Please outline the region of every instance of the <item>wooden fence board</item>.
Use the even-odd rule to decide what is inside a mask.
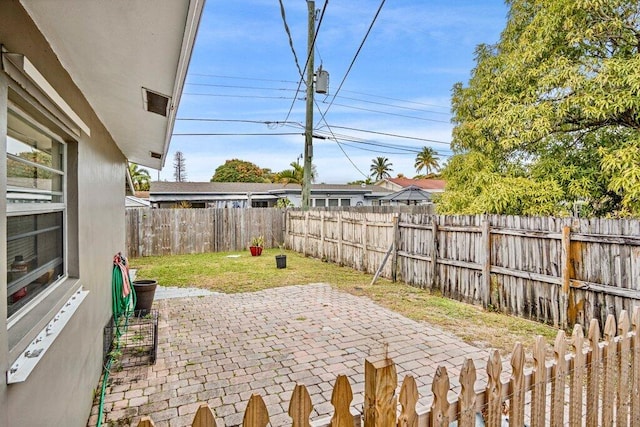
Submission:
[[[334,408],[334,413],[330,422],[330,427],[353,427],[353,418],[350,411],[351,402],[353,401],[353,395],[352,390],[346,375],[339,375],[336,380],[332,393],[331,402]]]
[[[309,211],[253,208],[249,209],[131,209],[126,211],[127,255],[131,257],[217,251],[236,251],[245,249],[253,235],[264,235],[266,247],[274,247],[285,242],[289,249],[373,274],[381,264],[387,250],[394,243],[393,259],[381,271],[381,277],[399,280],[415,286],[442,291],[443,295],[539,321],[569,327],[576,323],[587,324],[594,318],[603,326],[609,314],[619,315],[623,309],[630,313],[640,300],[640,221],[502,216],[437,216],[424,209],[314,209]]]
[[[398,420],[397,427],[418,427],[418,416],[416,410],[416,404],[419,398],[417,385],[413,376],[407,375],[404,379],[401,388],[399,399],[402,408]]]

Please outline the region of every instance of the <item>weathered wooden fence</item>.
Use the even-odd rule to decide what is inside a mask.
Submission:
[[[377,271],[387,256],[389,260],[381,271],[383,277],[400,280],[413,285],[440,290],[446,296],[564,327],[578,323],[587,324],[593,317],[604,323],[608,314],[618,315],[622,309],[630,310],[640,299],[640,220],[620,220],[494,216],[442,216],[402,213],[364,213],[344,211],[313,211],[289,212],[287,218],[288,247],[305,254],[372,273]]]
[[[276,247],[284,242],[284,210],[272,208],[248,209],[152,209],[128,209],[126,213],[127,253],[128,257],[170,255],[245,250],[254,236],[264,236],[266,247]]]
[[[351,410],[353,395],[347,376],[338,376],[330,399],[334,409],[333,417],[313,421],[313,426],[350,427],[364,425],[364,427],[405,427],[448,426],[455,420],[460,427],[475,427],[479,418],[489,427],[501,426],[503,418],[508,418],[508,424],[516,426],[529,425],[533,427],[554,426],[640,426],[640,307],[635,307],[632,324],[625,310],[621,312],[617,325],[613,315],[608,316],[604,330],[604,340],[600,342],[600,328],[596,319],[592,320],[586,341],[581,325],[575,325],[570,341],[566,339],[564,331],[559,331],[553,347],[554,360],[545,361],[547,346],[542,337],[538,337],[532,351],[533,357],[532,368],[525,369],[525,354],[522,345],[516,344],[510,359],[511,372],[503,376],[501,359],[497,351],[491,353],[486,366],[487,381],[480,384],[476,381],[476,368],[472,360],[467,359],[460,372],[460,392],[451,399],[449,375],[444,367],[438,367],[432,382],[432,405],[427,408],[415,408],[419,397],[415,379],[406,375],[396,396],[398,381],[395,365],[390,359],[365,360],[363,413],[353,416]],[[294,427],[309,426],[313,403],[305,386],[299,384],[294,388],[288,411]],[[269,422],[269,414],[262,397],[254,393],[248,402],[243,421],[243,427],[266,427]],[[192,425],[202,427],[216,426],[214,415],[207,404],[201,404]],[[153,426],[152,417],[143,417],[137,427]],[[569,345],[573,352],[567,351]]]

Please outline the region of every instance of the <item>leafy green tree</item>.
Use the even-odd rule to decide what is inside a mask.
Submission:
[[[149,172],[147,169],[141,168],[135,163],[128,163],[129,171],[134,187],[136,191],[148,191],[150,188],[151,177]]]
[[[457,200],[454,204],[443,203],[441,210],[451,212],[453,207],[477,213],[485,206],[470,198],[473,194],[451,183],[470,173],[459,166],[481,156],[489,163],[471,173],[470,180],[477,174],[492,178],[481,191],[482,198],[494,200],[493,207],[520,205],[516,213],[536,211],[529,203],[538,203],[537,198],[518,199],[518,195],[531,190],[530,184],[542,184],[540,198],[556,202],[550,213],[561,214],[576,203],[585,203],[595,215],[640,214],[638,201],[640,168],[640,85],[640,9],[636,0],[511,0],[507,24],[497,45],[480,45],[476,52],[476,66],[467,87],[459,83],[454,86],[452,102],[454,115],[453,148],[460,158],[449,162],[444,174],[448,180],[447,191],[457,192],[442,198],[443,202]],[[499,182],[520,186],[501,195],[493,185]],[[513,203],[500,203],[508,196]]]
[[[347,185],[359,185],[364,184],[368,185],[373,184],[373,181],[371,177],[370,176],[363,180],[359,180],[348,182]]]
[[[215,172],[210,181],[211,182],[247,182],[260,183],[269,182],[265,174],[263,169],[250,162],[237,159],[226,160],[225,163],[216,168]]]
[[[10,158],[7,158],[7,176],[12,178],[17,177],[21,178],[48,179],[52,178],[52,173],[46,170],[32,166]],[[42,165],[51,167],[52,163],[51,159],[51,155],[37,151],[27,151],[16,154],[18,157]]]
[[[274,181],[280,183],[287,184],[291,183],[296,184],[302,184],[304,179],[304,167],[295,162],[290,163],[291,169],[287,169],[277,173],[275,177]],[[311,182],[315,182],[317,174],[317,170],[315,166],[316,165],[312,165],[311,172]]]
[[[372,177],[375,177],[376,180],[379,180],[390,177],[390,172],[394,171],[391,167],[393,163],[390,163],[388,158],[384,157],[377,157],[372,159],[372,163],[370,167],[370,172],[372,173]]]
[[[275,204],[275,207],[280,208],[285,208],[294,207],[294,205],[292,201],[289,198],[285,197],[277,200]]]
[[[433,148],[424,146],[421,151],[417,154],[414,166],[416,169],[416,171],[419,175],[423,169],[429,174],[433,171],[437,171],[440,169],[438,153]]]

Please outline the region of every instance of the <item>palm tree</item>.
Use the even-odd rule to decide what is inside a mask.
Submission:
[[[438,160],[438,154],[433,148],[424,146],[421,151],[417,154],[414,167],[419,174],[424,168],[428,175],[432,170],[437,172],[440,168]]]
[[[276,174],[275,182],[286,184],[292,183],[293,184],[302,184],[304,177],[304,167],[295,162],[290,163],[291,169],[287,169],[280,172]],[[314,182],[316,177],[317,173],[315,165],[312,165],[311,172],[311,182]]]
[[[372,163],[370,167],[370,171],[375,178],[379,180],[390,177],[390,172],[394,171],[391,167],[393,163],[390,163],[388,158],[384,157],[377,157],[374,159],[372,159]]]
[[[151,178],[148,169],[138,168],[137,164],[133,163],[129,163],[129,169],[130,175],[136,191],[148,191],[150,188],[150,184]]]

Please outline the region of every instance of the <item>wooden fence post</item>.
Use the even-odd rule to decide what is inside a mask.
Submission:
[[[395,213],[393,216],[393,247],[392,270],[391,274],[392,276],[392,281],[396,282],[397,278],[398,250],[400,242],[399,219],[399,214]]]
[[[292,427],[310,427],[309,417],[313,409],[313,405],[308,391],[304,385],[297,384],[294,389],[292,395],[289,406],[288,413],[292,420]]]
[[[320,240],[318,253],[318,257],[322,260],[324,260],[325,228],[325,211],[321,211],[320,214]]]
[[[207,403],[202,403],[197,411],[192,423],[192,427],[216,427],[216,424],[214,416],[210,408]]]
[[[433,400],[431,408],[431,427],[448,427],[450,423],[449,416],[449,409],[450,405],[447,397],[450,386],[450,383],[446,368],[442,366],[438,366],[433,381],[432,386]]]
[[[155,425],[153,421],[150,417],[146,416],[143,416],[140,420],[137,425],[137,427],[155,427]]]
[[[305,230],[304,239],[303,252],[303,256],[307,256],[308,245],[309,241],[309,210],[305,211]]]
[[[482,248],[483,252],[482,267],[482,295],[481,295],[483,306],[486,309],[491,303],[491,278],[490,274],[491,268],[491,244],[490,223],[486,216],[482,221]]]
[[[461,391],[458,397],[458,425],[461,427],[474,427],[476,424],[476,419],[475,415],[476,411],[476,401],[477,397],[474,388],[476,380],[476,370],[472,359],[465,359],[465,361],[460,374],[460,379]]]
[[[284,226],[283,235],[283,243],[286,249],[292,249],[292,245],[291,241],[289,224],[290,220],[290,211],[287,209],[283,209],[283,228]]]
[[[433,215],[431,216],[432,232],[432,238],[430,242],[431,263],[430,267],[431,283],[431,288],[434,289],[438,285],[437,280],[437,263],[438,241],[437,243],[438,225],[437,216]]]
[[[554,352],[555,364],[552,369],[551,414],[551,427],[560,427],[564,425],[564,413],[565,391],[567,373],[566,354],[566,345],[565,334],[563,330],[559,330],[554,344]],[[580,390],[582,390],[582,384],[580,384]]]
[[[367,252],[368,248],[367,229],[367,216],[366,211],[363,215],[362,228],[361,234],[362,232],[362,271],[366,272],[368,271]]]
[[[616,331],[615,322],[615,318],[611,313],[607,318],[605,325],[604,334],[605,339],[603,357],[603,377],[604,379],[602,389],[602,426],[609,426],[613,425],[613,414],[615,394],[615,384],[617,380],[615,369],[617,365],[617,344],[615,340]]]
[[[373,362],[365,359],[365,385],[364,408],[364,427],[396,427],[396,421],[397,399],[395,396],[395,390],[397,386],[397,376],[395,364],[390,358],[385,358],[381,360]]]
[[[509,425],[519,426],[524,425],[525,394],[524,383],[524,352],[522,344],[518,342],[515,346],[513,351],[511,360],[512,372],[510,382],[510,384],[512,395],[510,402],[509,413]]]
[[[488,377],[486,391],[486,405],[487,409],[486,420],[486,425],[493,427],[501,426],[502,404],[502,384],[501,379],[502,363],[499,351],[495,350],[490,355],[487,364],[486,372]]]
[[[546,349],[546,345],[543,336],[537,336],[535,342],[533,350],[533,355],[534,363],[532,379],[531,408],[531,427],[544,427],[545,423],[546,403],[546,367],[545,363]]]
[[[397,427],[418,427],[418,416],[416,410],[416,404],[419,398],[417,385],[412,375],[406,375],[401,386],[400,397],[400,401],[402,409],[399,417]]]
[[[617,368],[619,377],[616,404],[616,425],[620,427],[624,427],[629,425],[630,402],[630,374],[629,370],[630,360],[630,348],[631,340],[629,336],[630,322],[626,310],[622,310],[619,315],[618,328],[618,334],[619,338],[617,351],[619,355],[619,362]]]
[[[261,396],[257,394],[253,394],[248,402],[243,419],[243,427],[266,427],[269,422],[269,415],[265,403]]]
[[[343,224],[342,211],[337,211],[338,217],[338,245],[337,249],[338,255],[337,254],[338,260],[338,264],[339,266],[343,266],[343,260],[342,256],[343,250]]]
[[[632,361],[633,371],[632,375],[631,404],[631,425],[635,426],[640,424],[640,306],[635,306],[633,311],[632,322],[633,335],[632,340],[632,353],[633,357]]]
[[[583,386],[585,370],[585,358],[583,350],[584,338],[584,334],[581,324],[576,324],[573,330],[571,342],[572,350],[574,354],[573,361],[573,368],[571,371],[571,379],[569,409],[569,426],[582,425],[583,416],[582,414],[583,400]]]
[[[352,390],[346,375],[339,375],[336,380],[331,397],[331,402],[334,408],[334,413],[330,422],[330,427],[353,427],[354,421],[350,411],[350,406],[353,399],[353,395]]]
[[[587,410],[586,427],[597,427],[599,424],[599,410],[600,404],[599,399],[600,373],[600,349],[599,345],[600,333],[599,324],[596,319],[592,319],[590,323],[588,334],[588,339],[590,343],[590,351],[587,355],[587,402],[586,406]]]
[[[572,276],[571,245],[571,227],[565,225],[562,229],[562,249],[561,251],[562,283],[560,295],[559,308],[560,325],[565,330],[568,326],[568,316],[570,284]]]

